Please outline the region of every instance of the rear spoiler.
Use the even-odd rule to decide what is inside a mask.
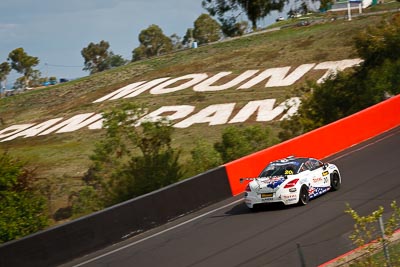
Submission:
[[[261,178],[270,178],[268,177],[256,177],[254,178],[241,178],[239,179],[240,183],[243,183],[245,181],[251,181],[256,180],[258,183],[258,179]],[[287,179],[288,177],[289,176],[286,175],[282,176],[284,179]]]
[[[245,181],[252,181],[257,179],[260,177],[255,177],[257,178],[241,178],[239,179],[240,183],[243,183]]]

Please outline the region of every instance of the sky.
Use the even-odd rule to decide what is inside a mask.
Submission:
[[[203,13],[208,13],[201,7],[201,0],[65,0],[0,0],[0,63],[6,61],[9,53],[16,48],[22,47],[28,55],[38,57],[40,61],[39,65],[34,68],[39,70],[44,78],[53,76],[59,78],[73,79],[89,75],[87,71],[82,70],[84,61],[80,51],[91,42],[98,43],[102,40],[109,42],[110,50],[126,59],[132,59],[132,50],[139,45],[138,34],[152,24],[158,25],[163,31],[165,35],[170,36],[175,33],[182,38],[187,29],[193,27],[193,22]],[[270,16],[262,20],[261,24],[267,25],[273,22],[280,14],[273,12]],[[8,77],[8,87],[21,75],[13,71]]]

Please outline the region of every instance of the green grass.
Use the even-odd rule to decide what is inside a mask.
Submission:
[[[366,12],[386,11],[387,10],[399,9],[400,7],[400,3],[399,1],[391,0],[384,0],[382,4],[374,5],[376,6],[372,6],[366,10],[368,11]]]
[[[0,125],[1,129],[14,124],[40,122],[59,117],[69,118],[77,114],[88,112],[102,112],[122,103],[122,101],[107,101],[97,104],[92,104],[93,101],[121,87],[133,82],[150,80],[163,77],[177,77],[191,73],[204,73],[215,74],[221,71],[232,71],[237,75],[246,70],[289,66],[296,67],[302,64],[356,58],[357,54],[352,44],[352,38],[369,25],[377,24],[385,15],[356,18],[351,21],[338,20],[321,23],[305,27],[286,28],[282,30],[268,33],[262,33],[198,48],[179,52],[131,64],[112,70],[51,87],[35,90],[19,95],[0,100],[0,117],[6,125]],[[29,162],[30,166],[38,166],[38,177],[64,177],[74,183],[82,177],[90,163],[88,157],[92,152],[95,143],[101,138],[103,131],[80,130],[72,133],[56,134],[41,137],[23,138],[0,143],[0,149],[6,149],[13,155]],[[148,92],[124,101],[134,101],[138,103],[145,103],[153,110],[161,106],[190,104],[196,106],[196,112],[207,105],[234,102],[240,107],[249,101],[276,97],[278,103],[294,94],[293,90],[299,87],[309,79],[314,80],[320,77],[326,71],[313,71],[293,86],[288,87],[266,88],[261,84],[245,91],[231,89],[221,92],[196,93],[191,89],[160,96],[151,96]],[[224,128],[230,125],[211,127],[204,125],[195,125],[186,129],[176,129],[173,137],[174,147],[181,148],[183,161],[189,159],[189,153],[194,144],[193,139],[204,139],[211,143],[218,141]],[[277,129],[276,123],[269,123],[272,128]],[[246,122],[246,126],[255,122]]]
[[[358,259],[358,261],[350,264],[349,266],[353,267],[357,267],[368,266],[375,267],[387,266],[386,263],[387,263],[384,252],[383,251],[383,247],[380,247],[380,248],[376,250],[374,255],[371,256],[371,260],[372,264],[371,265],[367,265],[365,264],[369,261],[365,258]],[[400,239],[389,244],[388,245],[388,253],[390,261],[392,267],[399,267],[400,265]]]

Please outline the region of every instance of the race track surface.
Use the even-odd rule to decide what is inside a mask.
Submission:
[[[353,220],[344,212],[347,203],[361,215],[365,215],[377,209],[381,204],[385,209],[385,214],[391,210],[389,205],[394,199],[400,204],[400,126],[375,138],[323,160],[335,164],[340,168],[342,179],[342,188],[336,192],[331,192],[311,201],[308,205],[301,207],[286,207],[279,205],[267,206],[255,212],[249,211],[239,196],[222,202],[153,230],[130,239],[124,242],[74,261],[62,266],[113,266],[117,267],[132,266],[159,266],[168,267],[191,266],[195,267],[208,266],[301,266],[297,244],[300,245],[307,266],[316,266],[332,259],[354,248],[348,237],[353,227]]]

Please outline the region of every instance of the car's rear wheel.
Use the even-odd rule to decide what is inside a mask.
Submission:
[[[298,204],[303,206],[307,204],[309,201],[309,194],[307,186],[303,185],[300,190],[299,197],[299,199]]]
[[[331,175],[331,181],[330,185],[331,187],[331,191],[336,191],[340,189],[341,184],[339,174],[337,172],[333,172]]]

